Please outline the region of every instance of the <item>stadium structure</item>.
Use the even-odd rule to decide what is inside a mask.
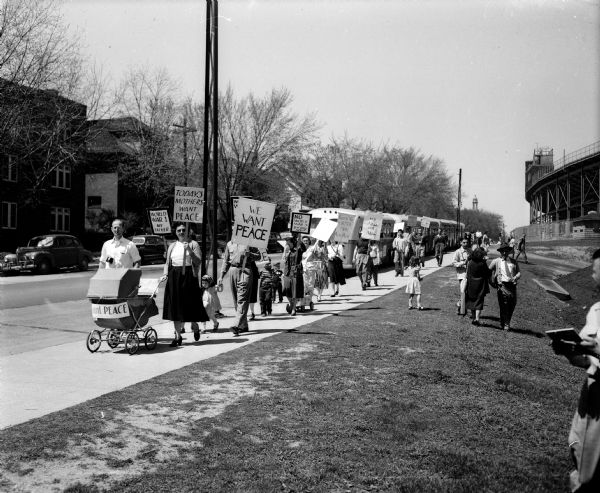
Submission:
[[[514,229],[513,234],[518,237],[525,232],[529,240],[548,240],[564,238],[600,238],[600,141],[563,156],[559,160],[554,160],[553,148],[535,148],[532,161],[525,161],[525,196],[530,206],[530,225]]]

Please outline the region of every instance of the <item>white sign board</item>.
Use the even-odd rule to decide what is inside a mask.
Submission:
[[[312,214],[307,214],[292,212],[291,217],[291,224],[290,231],[293,233],[298,233],[309,234],[310,232]]]
[[[405,229],[405,223],[402,221],[398,222],[395,222],[393,228],[393,232],[395,233],[400,230],[404,231]]]
[[[430,226],[430,219],[426,217],[422,217],[421,222],[421,226],[424,228],[429,228]]]
[[[266,248],[268,243],[272,224],[276,207],[276,204],[244,198],[239,198],[234,208],[234,222],[231,240],[236,243],[259,248]]]
[[[318,225],[316,227],[309,235],[318,240],[324,241],[328,241],[335,230],[338,224],[330,219],[322,218]]]
[[[148,213],[153,233],[157,235],[163,235],[171,233],[171,227],[169,215],[167,209],[148,209]]]
[[[126,301],[118,304],[91,304],[92,313],[92,317],[95,319],[102,318],[107,319],[124,318],[130,316],[129,307]]]
[[[365,239],[375,240],[379,241],[383,222],[383,214],[372,212],[374,213],[367,212],[364,219],[362,228],[361,237]]]
[[[204,189],[195,187],[178,187],[175,187],[173,220],[176,222],[182,222],[203,223]]]
[[[352,239],[356,238],[357,234],[356,230],[358,226],[358,216],[352,214],[340,213],[339,212],[338,217],[337,226],[335,231],[331,238],[332,241],[336,241],[340,243],[346,243]]]

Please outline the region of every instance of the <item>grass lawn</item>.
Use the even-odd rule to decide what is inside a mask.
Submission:
[[[457,286],[452,269],[445,268],[425,278],[422,284],[425,311],[407,310],[407,296],[400,290],[348,311],[114,393],[0,432],[0,490],[5,491],[243,491],[285,491],[528,492],[565,492],[568,488],[569,456],[566,438],[584,374],[551,351],[543,330],[571,326],[581,328],[592,294],[589,268],[559,280],[574,298],[566,304],[545,293],[533,281],[536,265],[523,265],[524,276],[514,320],[515,332],[499,331],[495,293],[489,294],[481,328],[454,314]]]

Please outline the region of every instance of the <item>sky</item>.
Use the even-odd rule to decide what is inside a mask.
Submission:
[[[344,135],[367,142],[417,148],[425,155],[441,158],[456,184],[462,169],[462,204],[469,209],[476,195],[480,209],[503,215],[507,230],[529,223],[529,205],[525,199],[525,160],[531,160],[536,147],[552,147],[556,159],[600,140],[600,0],[396,0],[328,1],[298,0],[220,0],[219,5],[219,88],[231,85],[237,95],[265,95],[274,88],[287,87],[294,97],[293,110],[300,115],[314,113],[321,126],[321,141]],[[202,102],[204,91],[206,1],[200,0],[63,0],[62,12],[70,31],[79,35],[85,52],[117,83],[130,67],[165,68],[181,86],[182,95],[191,95]]]

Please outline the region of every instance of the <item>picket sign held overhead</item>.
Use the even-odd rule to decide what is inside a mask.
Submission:
[[[380,238],[381,231],[383,223],[383,214],[374,212],[367,212],[365,215],[362,228],[361,237],[365,239],[374,240],[378,241]]]
[[[153,234],[158,235],[165,235],[171,233],[171,223],[169,215],[168,209],[164,208],[154,208],[152,209],[147,209],[147,211],[150,222],[152,228]]]
[[[196,187],[183,187],[175,186],[173,220],[176,222],[181,222],[202,223],[203,221],[204,189]]]
[[[398,222],[395,222],[393,228],[393,232],[396,233],[400,230],[405,231],[405,223],[402,221]]]
[[[422,217],[421,222],[421,226],[424,228],[429,228],[431,223],[430,219],[426,217]]]
[[[239,198],[234,208],[234,222],[231,240],[236,243],[259,248],[265,248],[267,247],[276,207],[276,204],[244,198]]]
[[[327,242],[337,227],[337,223],[329,219],[323,218],[319,223],[315,229],[311,232],[310,236],[319,240]]]
[[[309,234],[310,232],[312,215],[303,213],[291,212],[291,220],[290,229],[291,233]]]
[[[338,214],[337,225],[334,234],[330,237],[331,241],[336,241],[340,243],[345,243],[358,236],[358,216],[353,214],[340,213]]]

